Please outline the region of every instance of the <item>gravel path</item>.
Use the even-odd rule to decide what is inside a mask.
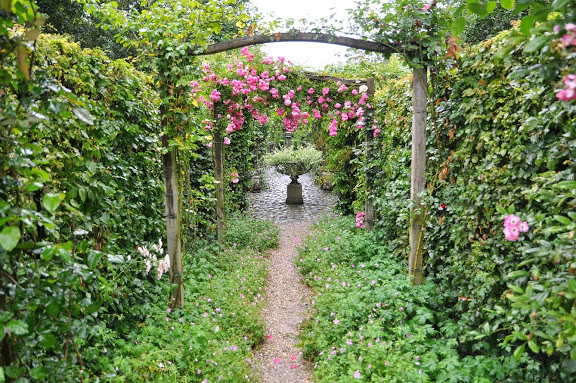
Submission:
[[[256,368],[260,375],[262,383],[303,383],[312,382],[310,365],[302,359],[300,350],[296,346],[297,342],[298,328],[306,316],[308,305],[312,292],[302,281],[299,273],[294,262],[294,258],[297,254],[297,241],[308,234],[310,222],[288,222],[280,224],[280,248],[270,253],[269,277],[267,290],[266,305],[262,313],[267,324],[266,334],[267,338],[261,349],[254,355]]]

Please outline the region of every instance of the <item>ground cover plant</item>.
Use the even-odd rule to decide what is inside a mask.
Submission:
[[[551,378],[546,367],[527,357],[516,358],[509,346],[483,348],[481,352],[466,352],[463,344],[469,330],[456,322],[448,307],[468,304],[465,296],[448,297],[444,294],[447,284],[429,282],[414,287],[405,273],[405,260],[381,241],[381,233],[375,232],[367,233],[356,227],[353,219],[349,217],[322,221],[316,225],[312,235],[302,241],[296,261],[306,282],[314,289],[315,295],[312,301],[314,313],[303,330],[301,343],[305,357],[314,362],[314,377],[320,382],[348,382],[355,381],[378,382],[505,382],[546,381]],[[559,374],[560,379],[568,379],[570,371]]]
[[[164,302],[155,305],[147,304],[147,316],[119,339],[110,338],[106,349],[108,361],[106,378],[115,382],[203,382],[226,381],[232,382],[251,381],[256,379],[250,369],[253,350],[264,338],[264,324],[260,315],[266,290],[267,262],[265,251],[278,245],[278,229],[268,221],[232,218],[225,246],[205,244],[194,253],[186,256],[185,278],[188,287],[185,306],[181,309],[167,309]]]

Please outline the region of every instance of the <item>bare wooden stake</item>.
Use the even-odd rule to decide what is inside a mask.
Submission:
[[[426,87],[427,81],[427,68],[423,67],[413,69],[413,88],[412,92],[413,96],[412,100],[413,106],[412,131],[411,186],[411,193],[410,197],[413,202],[413,206],[409,240],[410,246],[409,269],[409,273],[413,278],[413,284],[421,284],[423,280],[422,267],[422,255],[423,233],[424,214],[421,208],[421,201],[420,194],[424,191],[425,185],[426,145],[426,133],[427,99]]]
[[[165,135],[161,137],[163,148],[169,148],[167,152],[162,155],[165,192],[165,205],[168,253],[170,260],[170,278],[171,284],[178,285],[171,295],[171,306],[179,308],[184,306],[183,268],[181,250],[181,223],[178,180],[176,160],[176,149],[169,147],[169,137]]]
[[[222,243],[225,229],[225,214],[224,205],[225,201],[224,190],[224,182],[223,169],[224,165],[223,152],[223,139],[222,134],[215,128],[213,145],[214,151],[214,163],[216,187],[215,194],[216,199],[217,231],[217,238],[220,243]]]

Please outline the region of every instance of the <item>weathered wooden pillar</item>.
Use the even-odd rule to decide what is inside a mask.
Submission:
[[[420,194],[424,191],[425,185],[426,143],[427,91],[426,93],[427,81],[427,67],[415,68],[413,71],[413,81],[412,100],[413,106],[412,129],[411,185],[411,190],[410,197],[413,202],[412,216],[410,228],[409,242],[410,246],[409,266],[409,273],[413,278],[413,284],[421,284],[423,279],[422,272],[422,255],[423,233],[424,213],[421,208]]]
[[[371,109],[367,109],[366,116],[365,140],[366,148],[366,166],[370,163],[372,150],[371,146],[373,138],[373,134],[374,130],[372,129],[374,114],[374,96],[375,90],[374,79],[370,78],[365,82],[368,88],[367,95],[369,96],[368,100],[372,107]],[[366,232],[370,232],[373,228],[374,224],[373,209],[373,182],[370,170],[366,170],[366,195],[365,206],[364,227]]]
[[[168,149],[162,156],[165,193],[165,204],[168,254],[170,259],[170,280],[172,285],[177,285],[176,289],[171,293],[170,306],[179,308],[183,307],[184,301],[184,291],[182,275],[183,269],[181,250],[181,218],[179,210],[180,206],[179,201],[179,188],[175,148],[169,148],[169,138],[166,134],[162,136],[162,144],[163,148]],[[163,126],[167,125],[163,122]]]
[[[223,150],[223,137],[221,132],[216,127],[214,130],[214,141],[213,145],[214,151],[214,165],[216,186],[215,189],[217,224],[216,228],[217,232],[217,238],[220,243],[222,243],[224,238],[223,237],[225,228],[224,191],[224,180],[223,169],[224,165]]]

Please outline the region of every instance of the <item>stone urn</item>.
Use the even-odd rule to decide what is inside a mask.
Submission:
[[[295,150],[291,148],[288,148],[266,156],[265,161],[268,165],[276,167],[277,172],[290,176],[291,182],[287,187],[287,193],[286,204],[304,204],[302,190],[302,186],[298,181],[299,175],[305,174],[314,169],[322,162],[322,153],[312,147],[308,147]]]

